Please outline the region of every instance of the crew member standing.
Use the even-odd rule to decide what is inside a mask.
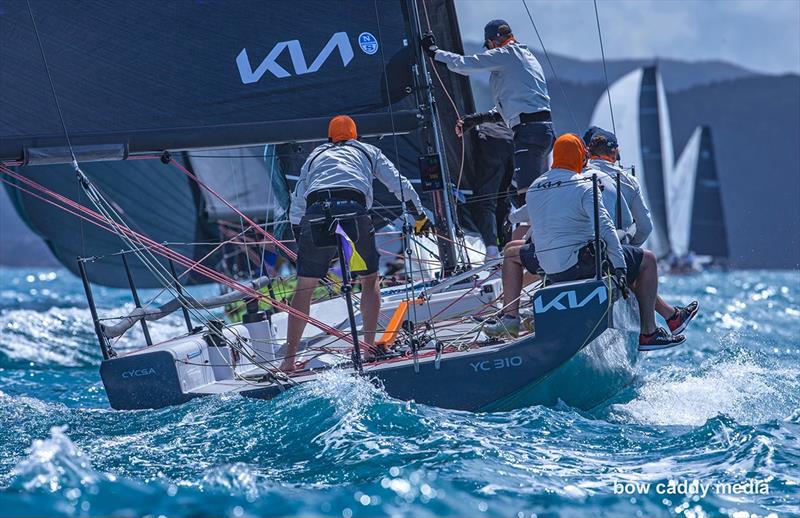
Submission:
[[[405,200],[415,218],[415,233],[420,234],[432,230],[432,225],[426,215],[419,197],[409,181],[401,175],[380,149],[357,140],[356,123],[348,116],[340,115],[331,119],[328,130],[329,142],[314,149],[302,167],[292,200],[289,219],[293,225],[299,225],[297,264],[297,284],[291,303],[292,307],[307,315],[310,310],[311,297],[319,281],[328,271],[331,261],[337,254],[337,247],[318,247],[314,245],[310,221],[326,217],[324,209],[327,203],[331,216],[355,214],[355,221],[343,227],[357,227],[357,236],[348,236],[354,240],[356,250],[364,261],[366,270],[359,272],[362,289],[360,309],[362,314],[364,342],[373,347],[380,307],[379,282],[377,273],[379,260],[372,223],[368,213],[373,201],[372,179],[377,177],[400,201]],[[295,371],[295,359],[306,322],[302,317],[289,315],[286,352],[280,368],[285,372]]]
[[[456,132],[460,135],[464,129],[483,122],[503,120],[514,132],[515,168],[512,185],[520,196],[519,205],[524,204],[524,195],[531,183],[549,168],[548,159],[555,139],[550,110],[550,99],[542,67],[528,47],[516,41],[508,23],[503,20],[492,20],[485,26],[484,33],[486,51],[468,57],[438,49],[432,34],[426,34],[421,41],[424,51],[436,60],[446,64],[449,70],[464,75],[486,72],[490,72],[490,85],[495,105],[492,111],[465,118],[457,125]],[[521,227],[514,231],[515,240],[525,234],[527,227]]]
[[[476,128],[478,134],[477,145],[478,158],[474,170],[474,175],[470,179],[473,195],[469,202],[469,210],[485,245],[487,259],[499,256],[498,246],[503,246],[509,239],[503,228],[509,212],[507,193],[512,180],[514,165],[513,133],[503,121],[481,123]]]

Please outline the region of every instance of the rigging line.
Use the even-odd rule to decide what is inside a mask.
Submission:
[[[615,120],[614,116],[613,107],[611,100],[610,88],[607,70],[603,39],[599,17],[597,2],[597,0],[593,0],[594,5],[594,9],[598,33],[601,53],[604,76],[606,87],[606,91],[608,99],[612,125],[612,131],[616,134]]]
[[[28,10],[32,23],[38,46],[43,62],[53,97],[57,110],[61,124],[73,163],[73,167],[78,168],[77,161],[65,122],[60,104],[46,57],[43,46],[33,12],[30,4],[30,0],[26,0]]]
[[[578,124],[562,82],[559,78],[539,32],[527,4],[526,0],[522,0],[523,4],[534,29],[538,39],[542,47],[543,52],[550,67],[554,78],[558,84],[565,101],[576,131],[579,132],[580,128]]]
[[[259,231],[262,235],[275,244],[277,248],[284,252],[291,261],[296,261],[296,254],[282,243],[274,236],[262,228],[224,198],[190,171],[173,158],[169,160],[178,170],[188,176],[204,189],[218,199],[229,208],[235,212],[247,222]]]
[[[461,119],[460,111],[441,77],[435,64],[435,60],[432,58],[428,58],[431,63],[431,67],[442,89],[453,108],[457,118]],[[460,187],[464,170],[465,160],[465,140],[463,136],[459,139],[461,146],[461,152],[458,179],[457,180],[456,188],[459,189]],[[426,0],[422,0],[423,9],[425,16],[426,23],[428,31],[432,32],[432,28],[429,17]]]
[[[410,301],[416,298],[413,274],[413,266],[411,260],[411,250],[408,244],[409,237],[408,234],[410,230],[408,208],[406,204],[404,186],[398,170],[398,178],[401,206],[401,216],[403,235],[403,254],[407,257],[405,261],[408,272],[408,280],[405,291],[406,301]],[[389,114],[392,127],[392,131],[396,162],[400,163],[399,149],[397,139],[393,109],[390,94],[388,78],[388,74],[384,72],[384,82],[387,94]],[[374,0],[373,5],[375,13],[378,35],[382,63],[386,64],[378,4],[378,0]],[[412,310],[416,320],[416,305],[412,303]]]
[[[209,279],[224,284],[242,293],[265,301],[287,312],[305,320],[321,330],[350,342],[351,338],[347,335],[330,326],[283,303],[273,299],[261,293],[203,265],[198,265],[198,273]],[[106,219],[98,213],[9,169],[0,167],[0,171],[49,196],[64,204],[88,215],[81,217],[101,227],[97,220],[106,223]],[[177,264],[186,267],[190,267],[195,263],[191,259],[160,244],[147,237],[127,228],[125,232],[135,236],[152,246],[163,257],[175,260]],[[97,221],[91,221],[90,217]]]

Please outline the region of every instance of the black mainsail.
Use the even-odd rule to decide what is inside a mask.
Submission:
[[[425,108],[420,80],[413,75],[419,57],[413,2],[307,2],[301,17],[289,4],[256,3],[238,11],[225,2],[182,2],[141,5],[119,1],[80,1],[32,0],[31,5],[70,138],[87,176],[119,204],[133,227],[157,240],[179,243],[220,242],[217,220],[240,221],[229,209],[157,160],[119,161],[131,155],[185,149],[189,152],[172,155],[249,216],[263,222],[287,194],[276,192],[276,170],[290,181],[278,187],[291,187],[291,177],[314,142],[323,140],[330,115],[351,113],[370,142],[379,146],[413,182],[418,175],[418,156],[435,151],[434,134],[428,129],[431,112]],[[23,162],[17,171],[56,192],[85,204],[68,163],[70,157],[26,3],[5,4],[0,16],[0,82],[8,86],[0,100],[0,161]],[[16,208],[32,229],[44,238],[59,260],[75,272],[75,255],[103,256],[118,250],[119,241],[26,193],[11,189]],[[443,127],[443,144],[451,177],[457,177],[474,162],[462,158],[462,144],[450,130],[458,115],[475,111],[468,80],[442,72],[435,83]],[[415,7],[425,14],[422,30],[432,29],[449,49],[462,50],[453,0],[418,0]],[[125,273],[108,257],[93,264],[92,281],[126,287]],[[399,202],[377,184],[375,216],[383,224],[399,214]],[[199,260],[210,249],[202,245],[180,245],[182,254]],[[132,263],[136,283],[143,287],[158,284]],[[265,150],[266,142],[290,142]],[[471,154],[470,142],[466,142],[466,157]]]

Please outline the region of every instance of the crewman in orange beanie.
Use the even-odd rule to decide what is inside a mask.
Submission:
[[[515,250],[507,249],[504,253],[510,263],[516,254],[516,263],[533,273],[543,270],[551,282],[563,282],[595,277],[595,253],[604,253],[594,249],[594,201],[592,179],[581,174],[588,160],[587,150],[582,140],[575,134],[566,134],[559,137],[554,144],[552,169],[533,182],[526,195],[527,208],[531,229],[530,242]],[[641,325],[640,350],[647,351],[672,347],[685,341],[685,337],[679,334],[673,335],[664,329],[656,326],[655,311],[658,283],[657,261],[653,253],[634,246],[621,245],[610,216],[602,202],[602,197],[598,196],[600,238],[605,244],[605,253],[613,268],[612,277],[625,295],[630,285],[639,303]],[[510,304],[498,321],[483,327],[488,335],[497,335],[519,327],[518,303]],[[504,256],[504,299],[510,303],[513,292],[506,293],[507,276],[513,275],[512,267],[507,269]],[[522,282],[518,280],[517,299]]]
[[[373,181],[376,177],[400,200],[405,202],[415,218],[414,232],[418,234],[428,233],[432,228],[421,201],[408,179],[404,178],[379,148],[357,140],[357,129],[354,120],[346,115],[337,115],[330,120],[328,128],[329,142],[314,149],[302,167],[293,195],[289,217],[292,224],[300,226],[296,236],[298,248],[297,259],[297,285],[291,303],[292,307],[307,315],[310,309],[311,296],[320,279],[325,276],[337,251],[336,247],[318,247],[313,243],[310,220],[324,218],[326,206],[332,216],[355,214],[354,221],[348,221],[349,227],[358,229],[351,238],[365,268],[359,272],[362,287],[360,308],[362,313],[364,342],[369,346],[374,345],[380,302],[378,274],[379,255],[376,246],[373,227],[368,212],[373,202]],[[297,368],[295,363],[298,347],[306,323],[305,319],[290,314],[287,333],[287,346],[280,369],[290,373]],[[365,361],[372,355],[365,350]]]

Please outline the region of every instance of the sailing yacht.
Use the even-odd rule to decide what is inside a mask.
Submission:
[[[310,1],[301,16],[289,4],[252,4],[245,13],[215,2],[110,5],[100,0],[75,3],[11,3],[0,19],[0,75],[17,85],[0,98],[0,178],[17,193],[26,218],[81,277],[102,358],[100,373],[111,406],[116,409],[159,408],[214,394],[231,393],[266,399],[334,370],[378,382],[393,397],[453,409],[492,411],[562,401],[579,408],[595,407],[632,380],[638,355],[638,311],[633,297],[625,299],[608,277],[529,287],[520,303],[536,315],[536,327],[510,339],[492,339],[481,332],[484,320],[497,314],[501,292],[496,259],[476,268],[457,222],[451,173],[472,166],[469,145],[441,128],[452,128],[458,114],[475,111],[467,80],[447,74],[434,83],[429,63],[419,49],[422,21],[448,49],[463,49],[452,0],[394,0],[375,3],[372,10],[359,1]],[[212,257],[222,243],[212,224],[230,220],[291,261],[296,254],[257,218],[282,204],[244,198],[245,191],[272,186],[276,169],[261,145],[291,146],[323,139],[331,114],[352,114],[365,139],[380,139],[385,152],[405,173],[415,166],[436,218],[436,240],[424,243],[402,233],[407,276],[402,285],[384,290],[382,343],[389,352],[373,362],[362,364],[356,307],[334,295],[301,315],[272,291],[270,275],[237,279],[218,269]],[[129,287],[135,311],[113,322],[99,316],[91,281]],[[289,313],[309,321],[300,370],[290,376],[278,371]],[[174,311],[182,312],[187,327],[160,343],[149,336],[148,323]],[[190,282],[215,282],[231,290],[212,299],[196,300],[184,288]],[[212,310],[237,300],[246,302],[248,310],[242,322],[223,322]],[[161,307],[139,299],[137,287],[158,286],[174,297]],[[143,343],[131,349],[116,350],[115,340],[135,325],[143,330]],[[436,258],[436,272],[421,273],[411,249],[427,247]],[[454,100],[451,105],[433,102],[440,89]],[[642,152],[643,169],[650,168],[651,155]],[[167,33],[159,20],[174,21]],[[269,303],[271,310],[265,313],[257,302]],[[241,179],[255,170],[261,177]]]
[[[600,97],[595,106],[590,124],[606,129],[614,129],[620,144],[621,164],[632,171],[638,179],[653,220],[653,231],[643,246],[653,251],[659,259],[666,258],[670,252],[669,235],[669,218],[666,196],[666,180],[673,168],[673,147],[668,105],[662,79],[658,67],[654,65],[633,70],[616,81]],[[610,94],[613,104],[613,123],[608,99]]]
[[[728,240],[721,194],[721,188],[716,166],[711,129],[707,126],[699,126],[693,132],[676,164],[674,171],[669,177],[668,202],[670,218],[670,240],[672,256],[671,261],[674,271],[696,271],[709,265],[726,266],[729,254]]]

